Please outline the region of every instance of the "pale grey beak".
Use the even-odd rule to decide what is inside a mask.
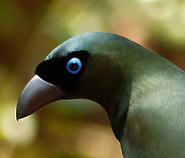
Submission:
[[[18,120],[31,114],[43,107],[50,103],[58,100],[62,98],[65,94],[66,93],[62,92],[58,86],[52,84],[47,82],[42,79],[37,75],[35,75],[28,83],[24,89],[19,100],[17,105],[16,114],[17,120]]]

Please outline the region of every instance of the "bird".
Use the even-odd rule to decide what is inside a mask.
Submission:
[[[47,57],[36,67],[35,74],[25,87],[17,103],[16,116],[17,120],[30,115],[50,103],[58,100],[79,99],[86,99],[91,100],[101,105],[108,115],[112,129],[117,140],[119,141],[122,152],[124,158],[185,158],[185,72],[181,69],[160,55],[122,36],[113,33],[103,32],[87,32],[75,36],[68,39],[51,51]]]

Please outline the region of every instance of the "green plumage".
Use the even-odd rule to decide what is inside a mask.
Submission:
[[[115,135],[120,142],[124,157],[125,158],[157,158],[161,157],[166,158],[185,158],[185,81],[185,72],[161,56],[123,37],[113,34],[96,32],[94,33],[87,33],[76,36],[68,40],[56,48],[47,56],[46,60],[51,60],[57,58],[65,58],[74,52],[86,51],[90,54],[87,60],[87,64],[79,77],[74,82],[74,88],[68,93],[63,94],[59,97],[46,101],[46,103],[60,99],[68,99],[83,98],[95,101],[101,105],[107,112]],[[18,104],[17,115],[18,119],[28,115],[34,112],[44,105],[37,104],[39,108],[34,109],[30,108],[29,102],[25,105],[22,100],[26,98],[25,96],[31,96],[32,94],[26,90],[22,95]],[[61,85],[53,85],[65,92],[61,87],[66,83],[61,83]]]

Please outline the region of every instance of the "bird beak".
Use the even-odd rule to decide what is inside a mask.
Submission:
[[[59,87],[50,83],[47,82],[42,79],[37,75],[35,75],[28,83],[24,89],[18,102],[16,112],[16,116],[17,120],[18,120],[31,114],[43,107],[50,103],[58,100],[62,98],[65,94],[65,93],[61,91]]]

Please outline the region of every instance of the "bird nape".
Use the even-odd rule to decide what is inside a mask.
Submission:
[[[16,114],[17,120],[33,113],[48,104],[57,100],[72,99],[82,98],[91,100],[100,104],[106,111],[109,117],[114,134],[121,144],[122,151],[124,158],[185,158],[185,72],[161,56],[124,37],[115,34],[98,32],[91,32],[78,35],[69,39],[60,45],[51,52],[44,61],[37,66],[34,77],[29,82],[24,89],[18,102]]]

